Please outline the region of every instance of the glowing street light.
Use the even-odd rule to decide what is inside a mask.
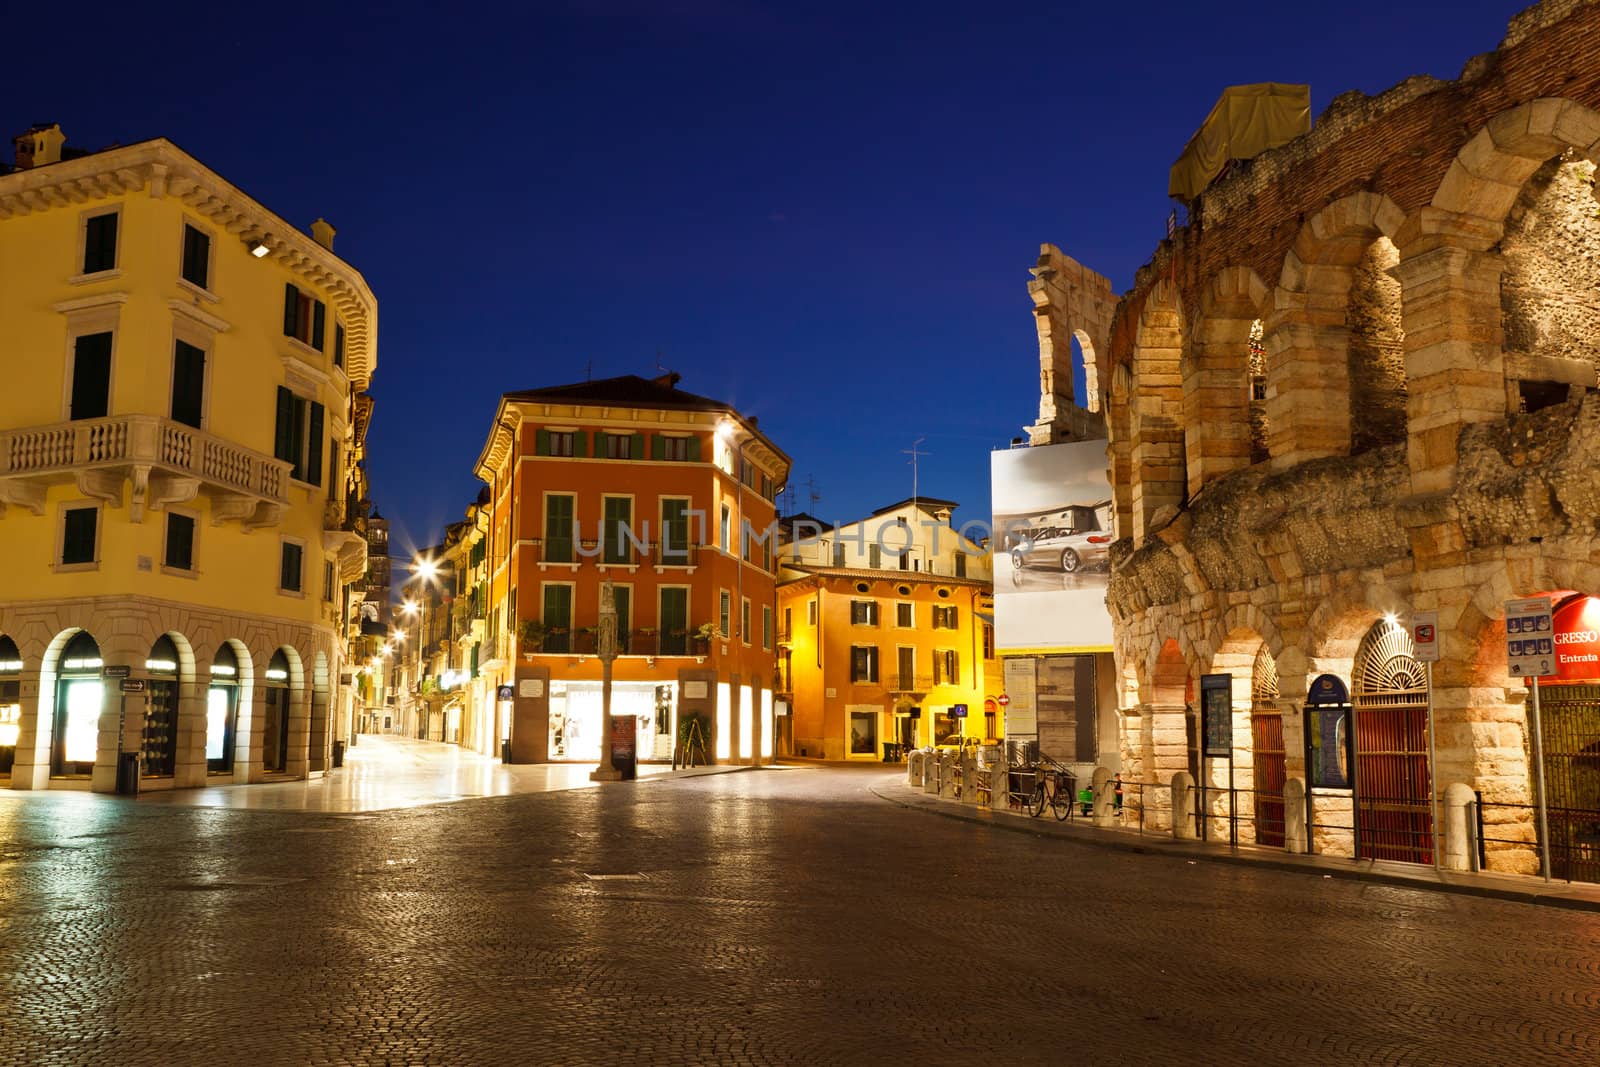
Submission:
[[[412,572],[414,576],[430,582],[436,579],[439,573],[439,566],[436,561],[418,556],[413,563]]]
[[[413,616],[417,614],[419,610],[419,605],[415,600],[409,599],[402,604],[401,611],[408,616]]]

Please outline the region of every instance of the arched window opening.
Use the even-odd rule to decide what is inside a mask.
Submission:
[[[1362,640],[1353,661],[1351,690],[1354,719],[1358,857],[1432,863],[1431,779],[1427,740],[1428,692],[1424,669],[1417,660],[1408,630],[1389,617],[1375,623]]]
[[[1352,456],[1382,447],[1404,443],[1406,436],[1406,382],[1400,282],[1388,272],[1399,263],[1399,252],[1390,239],[1382,235],[1372,242],[1353,271],[1347,314]]]
[[[87,632],[79,631],[68,643],[59,656],[57,691],[52,725],[51,774],[58,777],[87,777],[92,773],[98,750],[99,726],[104,703],[104,684],[101,678],[102,659],[98,644]]]
[[[146,709],[141,749],[141,775],[148,777],[167,777],[175,774],[179,699],[179,651],[171,636],[163,634],[153,645],[145,662],[145,667],[149,675],[146,694]]]
[[[1600,289],[1600,226],[1594,199],[1596,165],[1571,151],[1547,162],[1528,180],[1507,218],[1502,248],[1505,267],[1501,287],[1502,322],[1505,338],[1507,376],[1516,387],[1512,395],[1513,413],[1531,412],[1562,403],[1594,386],[1600,363],[1600,305],[1593,297]]]
[[[1286,754],[1281,710],[1277,703],[1279,689],[1276,662],[1264,643],[1257,653],[1252,667],[1251,706],[1252,752],[1256,810],[1256,837],[1259,844],[1282,847],[1284,843],[1286,816],[1284,794],[1286,779]]]
[[[208,773],[227,773],[232,770],[236,744],[236,733],[239,696],[239,667],[236,654],[231,645],[225,642],[219,649],[212,663],[207,696],[206,756]]]
[[[1267,395],[1267,372],[1264,342],[1264,329],[1262,320],[1257,319],[1252,322],[1247,342],[1248,412],[1250,431],[1250,461],[1253,465],[1269,458],[1269,427],[1266,407]]]

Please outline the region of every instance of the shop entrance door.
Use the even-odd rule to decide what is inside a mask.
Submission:
[[[1600,684],[1544,686],[1541,693],[1544,765],[1552,877],[1573,881],[1600,882]]]
[[[1277,847],[1284,846],[1286,761],[1282,715],[1277,705],[1278,681],[1275,662],[1264,645],[1258,652],[1253,669],[1251,726],[1255,805],[1255,827],[1257,843]]]
[[[1426,864],[1432,864],[1431,777],[1428,759],[1428,696],[1424,669],[1414,656],[1409,632],[1397,624],[1381,620],[1365,637],[1354,659],[1352,685],[1355,751],[1356,852],[1358,857]]]

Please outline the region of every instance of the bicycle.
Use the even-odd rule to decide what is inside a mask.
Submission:
[[[1026,809],[1031,817],[1037,818],[1041,816],[1047,803],[1058,821],[1064,821],[1070,817],[1075,799],[1073,777],[1057,766],[1035,767],[1034,787]]]

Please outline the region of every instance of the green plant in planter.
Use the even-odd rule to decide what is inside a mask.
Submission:
[[[534,652],[541,648],[546,638],[552,631],[539,620],[527,619],[521,622],[518,628],[518,636],[524,653]]]
[[[709,642],[717,635],[718,631],[715,624],[708,622],[700,625],[694,632],[695,638],[702,641]]]

